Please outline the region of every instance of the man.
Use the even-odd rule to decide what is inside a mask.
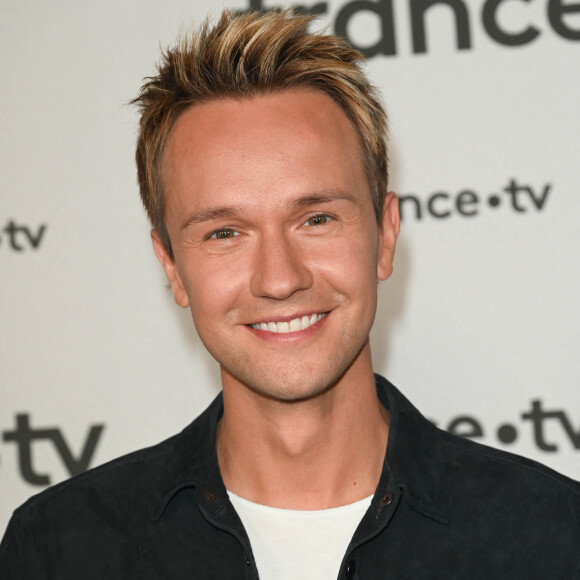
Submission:
[[[235,17],[226,13],[214,28],[207,26],[166,54],[158,75],[147,82],[136,100],[142,111],[137,157],[141,194],[153,226],[153,244],[179,306],[190,309],[201,340],[220,365],[223,393],[190,427],[168,441],[107,464],[44,492],[15,512],[0,551],[3,578],[174,578],[229,579],[350,578],[580,578],[580,486],[533,462],[452,437],[434,427],[386,380],[373,374],[368,335],[375,316],[377,282],[390,276],[399,224],[397,198],[387,191],[385,115],[374,91],[360,69],[360,55],[338,37],[307,34],[308,18],[273,12]]]

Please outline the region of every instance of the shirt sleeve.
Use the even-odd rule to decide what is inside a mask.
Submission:
[[[27,559],[22,550],[21,542],[25,539],[18,532],[18,519],[13,515],[0,545],[0,577],[8,580],[33,580],[33,577],[29,571],[27,564]]]

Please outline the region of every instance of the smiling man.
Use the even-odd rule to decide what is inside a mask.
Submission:
[[[574,578],[580,578],[580,492],[578,484],[530,461],[455,438],[433,427],[386,379],[373,374],[369,334],[375,316],[378,282],[391,276],[399,222],[397,197],[387,191],[386,117],[375,92],[361,70],[361,56],[339,37],[307,33],[308,17],[273,12],[236,17],[226,12],[214,28],[207,25],[166,53],[157,76],[148,80],[136,101],[142,112],[137,158],[141,195],[153,226],[152,242],[179,306],[190,309],[199,338],[220,365],[223,392],[199,418],[171,440],[107,464],[37,496],[16,511],[0,550],[2,578],[106,579],[293,579]]]

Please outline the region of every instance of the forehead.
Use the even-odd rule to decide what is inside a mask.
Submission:
[[[353,125],[339,106],[323,92],[307,89],[284,91],[239,99],[229,98],[194,105],[184,113],[176,123],[169,137],[162,162],[163,183],[168,211],[177,198],[183,200],[184,196],[197,199],[200,203],[208,196],[227,194],[231,196],[253,193],[257,203],[262,198],[260,193],[284,190],[289,192],[306,193],[310,190],[334,189],[339,185],[348,189],[368,189],[358,136]]]

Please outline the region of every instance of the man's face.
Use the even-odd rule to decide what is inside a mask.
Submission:
[[[154,232],[153,237],[156,252],[164,267],[178,305],[190,308],[197,331],[207,349],[221,365],[224,390],[236,384],[277,400],[292,401],[314,396],[348,375],[355,379],[361,365],[370,366],[368,335],[375,315],[377,281],[390,275],[398,222],[396,199],[389,195],[382,228],[377,223],[356,131],[340,108],[324,93],[303,89],[237,100],[229,99],[195,105],[184,113],[172,130],[163,159],[162,170],[166,208],[166,223],[175,256],[171,260]]]

